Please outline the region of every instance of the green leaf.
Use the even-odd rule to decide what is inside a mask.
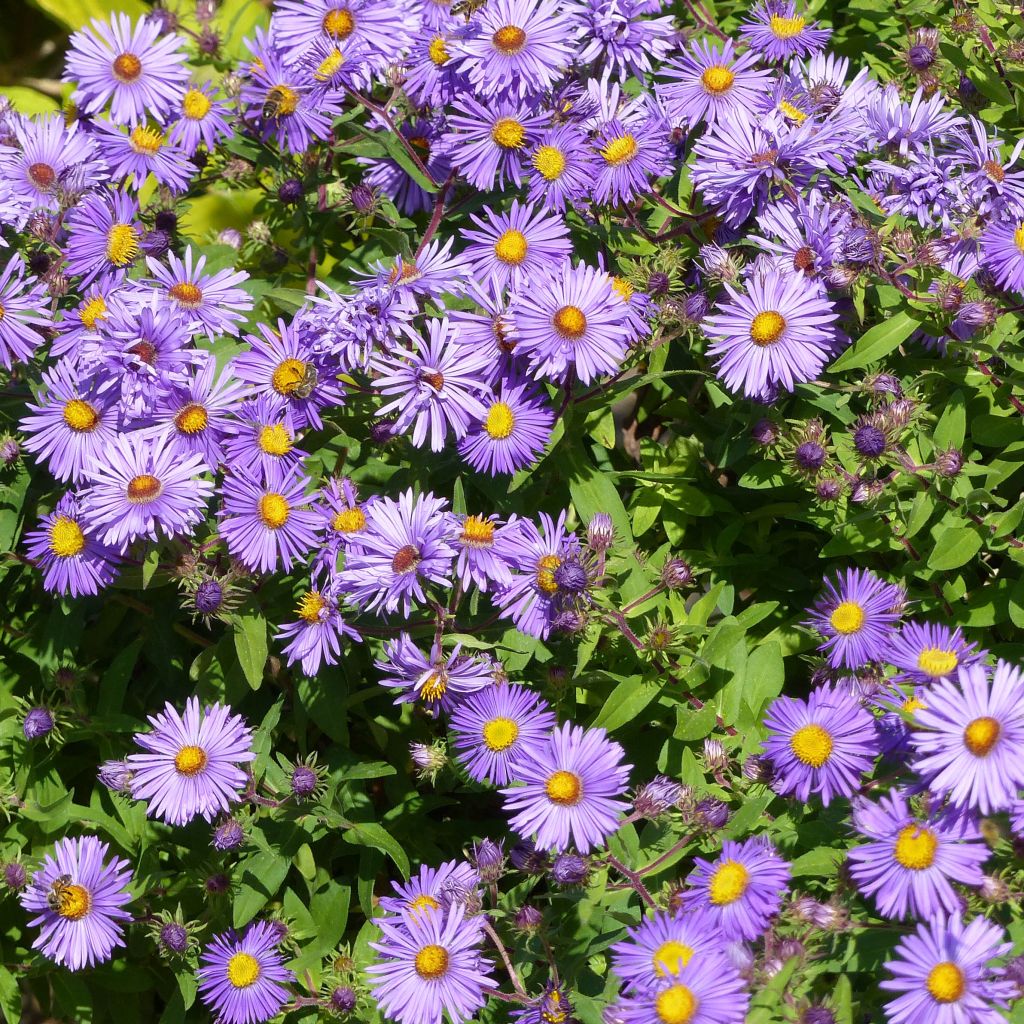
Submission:
[[[661,686],[640,676],[632,676],[618,683],[591,724],[592,727],[601,727],[611,732],[635,719],[661,692]]]
[[[982,546],[982,538],[975,529],[968,527],[955,527],[946,529],[940,536],[928,559],[929,568],[941,571],[948,571],[959,567],[970,561]]]
[[[86,26],[93,18],[108,19],[111,14],[117,12],[124,12],[134,19],[149,13],[149,9],[139,0],[30,0],[33,4],[60,24],[72,31]]]
[[[919,321],[904,312],[900,312],[869,329],[830,366],[830,372],[837,373],[866,366],[883,358],[905,341],[919,325]]]
[[[17,112],[26,115],[31,115],[51,113],[60,109],[60,104],[56,99],[34,89],[18,86],[5,86],[0,89],[0,95],[5,96],[10,100]]]
[[[587,524],[597,512],[604,512],[610,515],[619,537],[626,543],[631,543],[633,537],[630,520],[616,486],[590,460],[587,454],[577,449],[562,452],[562,459],[566,464],[569,474],[569,489],[573,504],[581,519]]]
[[[259,689],[262,683],[264,670],[268,655],[267,624],[263,616],[256,612],[250,612],[234,617],[234,638],[236,651],[240,665],[247,681],[253,690]]]
[[[261,911],[264,906],[274,898],[285,879],[291,866],[290,859],[270,851],[260,851],[248,857],[239,864],[240,882],[238,892],[233,901],[233,926],[238,929],[246,924]]]
[[[362,822],[360,823],[350,823],[342,833],[342,838],[354,845],[369,847],[378,850],[391,858],[405,879],[409,877],[410,865],[407,855],[395,838],[379,824],[374,822]]]

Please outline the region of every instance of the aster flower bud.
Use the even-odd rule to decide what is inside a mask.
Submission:
[[[962,452],[955,447],[952,446],[936,454],[933,465],[934,471],[944,478],[955,478],[961,471],[964,464],[964,458]]]
[[[239,97],[246,81],[243,76],[235,72],[229,72],[222,77],[222,88],[226,97],[230,99],[235,99]]]
[[[167,921],[159,930],[159,941],[162,947],[166,952],[177,955],[183,954],[187,951],[189,943],[189,937],[187,929],[181,924],[175,921]]]
[[[279,185],[277,192],[278,198],[283,204],[292,205],[301,202],[304,196],[304,187],[300,180],[293,178],[288,178]]]
[[[410,744],[410,755],[417,770],[417,776],[421,781],[425,780],[433,784],[441,770],[446,766],[448,758],[442,742],[438,741],[430,745],[414,742]]]
[[[969,103],[976,100],[979,94],[977,88],[973,82],[965,73],[961,73],[957,88],[957,92],[961,100],[965,103]]]
[[[810,475],[817,473],[825,463],[827,458],[827,452],[823,445],[814,440],[806,440],[796,446],[793,453],[793,460],[799,470]]]
[[[671,285],[671,278],[667,273],[660,271],[654,271],[649,274],[647,281],[646,290],[648,294],[655,298],[660,297],[668,293]]]
[[[676,643],[676,632],[667,622],[658,620],[651,628],[644,641],[644,649],[651,654],[659,655],[671,650]]]
[[[216,827],[213,833],[212,844],[214,848],[220,851],[226,851],[238,848],[244,840],[244,830],[240,822],[233,818],[228,818]]]
[[[723,827],[728,821],[730,816],[728,805],[723,802],[713,798],[705,798],[698,801],[694,808],[692,816],[695,825],[710,830],[716,830]]]
[[[228,246],[237,250],[241,247],[243,240],[241,233],[237,229],[231,228],[225,228],[217,235],[217,243]]]
[[[586,626],[586,619],[581,613],[573,609],[564,609],[552,618],[551,626],[554,631],[572,635],[581,632]]]
[[[600,553],[605,552],[613,546],[615,537],[615,531],[611,517],[606,513],[600,512],[595,514],[588,525],[587,532],[587,545],[595,552]]]
[[[349,194],[349,198],[354,209],[359,213],[364,215],[372,211],[376,201],[376,197],[374,189],[370,185],[361,182],[353,186]]]
[[[515,914],[513,918],[513,925],[517,931],[528,933],[534,932],[540,928],[543,922],[543,913],[536,907],[528,904],[522,906]]]
[[[3,880],[5,885],[10,889],[17,892],[25,888],[27,881],[27,873],[25,868],[18,860],[6,862],[3,867]]]
[[[805,1009],[801,1015],[800,1020],[800,1024],[836,1024],[836,1018],[832,1011],[825,1007],[821,1006],[812,1006]]]
[[[214,614],[220,610],[223,601],[224,593],[222,586],[216,579],[206,579],[197,587],[194,599],[196,610],[204,614]]]
[[[548,868],[548,856],[543,852],[537,850],[533,842],[529,840],[522,840],[512,847],[509,854],[509,859],[514,867],[529,874],[544,874]]]
[[[840,479],[833,477],[821,477],[815,483],[815,493],[818,500],[826,503],[836,501],[842,494],[844,485]]]
[[[666,560],[661,572],[661,581],[665,587],[672,590],[681,588],[691,583],[693,579],[693,573],[689,564],[682,558],[674,557]]]
[[[28,260],[28,266],[30,271],[34,274],[40,276],[45,275],[50,268],[52,261],[51,256],[45,250],[37,250],[31,254]]]
[[[21,453],[20,446],[17,440],[10,436],[0,439],[0,461],[6,467],[12,466],[18,462]]]
[[[771,763],[768,759],[758,755],[751,755],[744,762],[741,769],[742,776],[752,781],[767,784],[773,779],[773,771]]]
[[[761,418],[754,425],[751,431],[751,437],[755,443],[761,446],[766,447],[773,445],[778,441],[780,434],[779,428],[777,424],[768,418]]]
[[[225,893],[230,890],[230,879],[225,873],[215,873],[205,878],[204,887],[207,893],[213,895],[217,895]]]
[[[681,794],[681,784],[664,775],[660,775],[638,788],[634,796],[633,805],[634,812],[643,818],[654,819],[673,807],[679,799]]]
[[[1024,991],[1024,955],[1014,957],[1007,962],[1004,968],[1004,977],[1015,985],[1019,993]]]
[[[723,743],[718,738],[708,737],[703,741],[703,756],[706,769],[711,772],[723,772],[728,769],[729,759]]]
[[[684,302],[684,308],[686,319],[694,323],[699,323],[705,318],[710,308],[710,303],[705,293],[701,291],[687,296]]]
[[[109,789],[114,792],[126,793],[130,792],[131,782],[134,774],[126,760],[112,760],[103,763],[98,770],[98,779]]]
[[[738,258],[715,243],[708,243],[699,248],[700,264],[706,276],[713,281],[730,282],[736,281],[739,277],[741,266]]]
[[[910,422],[917,408],[917,403],[912,399],[904,397],[893,401],[880,410],[887,428],[894,430],[900,430]]]
[[[934,63],[937,55],[934,49],[922,43],[914,43],[907,51],[906,59],[909,66],[914,70],[920,72],[925,71],[931,67]]]
[[[273,241],[273,235],[268,225],[263,220],[255,220],[250,223],[247,232],[248,240],[254,244],[260,246],[269,246]]]
[[[172,235],[177,230],[178,222],[177,214],[172,209],[166,209],[158,212],[154,219],[155,228]]]
[[[1010,898],[1010,889],[1006,882],[997,876],[986,875],[979,888],[979,893],[982,899],[991,904],[1003,904]]]
[[[860,420],[855,426],[853,433],[853,446],[858,455],[865,459],[870,460],[876,459],[885,454],[889,444],[889,440],[885,432],[877,419],[869,417]]]
[[[290,785],[292,793],[297,799],[302,800],[308,798],[316,788],[318,781],[316,772],[308,766],[300,763],[295,765],[291,773]]]
[[[209,56],[218,56],[221,45],[221,35],[209,26],[204,26],[200,31],[198,41],[198,49],[200,53]]]
[[[828,284],[833,288],[844,289],[849,287],[856,279],[859,272],[857,268],[849,265],[836,263],[829,267],[825,274],[825,278]]]
[[[505,856],[501,843],[496,843],[488,839],[483,839],[473,847],[472,854],[470,859],[484,884],[488,884],[498,881],[505,872]]]
[[[962,304],[964,292],[963,287],[957,284],[949,283],[941,283],[937,290],[937,303],[940,309],[948,313],[956,312]]]
[[[52,712],[47,707],[37,706],[32,708],[26,713],[22,723],[22,731],[26,740],[34,740],[48,735],[54,728],[55,722]]]
[[[587,860],[577,854],[565,853],[557,856],[552,865],[550,871],[552,878],[557,884],[565,886],[574,886],[584,884],[589,874],[589,866]]]
[[[554,571],[553,580],[560,590],[570,594],[579,594],[586,590],[589,583],[588,573],[586,569],[578,558],[570,557],[563,560]]]
[[[330,1009],[339,1014],[349,1014],[356,1006],[358,999],[356,992],[350,987],[346,985],[334,987],[329,998]]]
[[[393,419],[382,419],[376,421],[370,425],[369,432],[369,438],[371,442],[377,445],[382,445],[391,440],[396,436],[395,424]]]

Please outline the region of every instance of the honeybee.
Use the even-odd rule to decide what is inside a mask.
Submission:
[[[62,905],[62,900],[65,893],[70,887],[72,883],[72,878],[67,873],[59,876],[52,882],[46,898],[48,907],[55,912],[59,912]]]
[[[297,398],[303,399],[308,398],[317,385],[319,378],[317,369],[311,364],[307,363],[302,375],[291,392]]]
[[[451,6],[450,11],[451,15],[456,16],[461,14],[465,16],[467,23],[474,13],[486,6],[487,0],[457,0]]]
[[[286,100],[288,95],[285,89],[280,86],[274,86],[268,92],[262,108],[262,115],[264,119],[277,118],[280,116],[282,107]]]

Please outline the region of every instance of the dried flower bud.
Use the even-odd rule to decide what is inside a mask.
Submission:
[[[1004,880],[996,876],[985,875],[978,892],[982,899],[991,904],[1003,904],[1010,898],[1010,888]]]

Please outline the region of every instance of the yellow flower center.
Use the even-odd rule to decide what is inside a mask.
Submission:
[[[464,545],[478,548],[489,547],[493,544],[495,527],[493,522],[483,517],[477,516],[467,516],[463,524],[460,540]]]
[[[397,574],[405,574],[415,570],[421,560],[421,556],[417,547],[411,544],[408,544],[399,549],[392,558],[392,571]]]
[[[749,330],[750,336],[755,345],[762,347],[777,343],[786,327],[786,321],[778,311],[764,311],[757,314],[753,319]]]
[[[259,979],[261,972],[259,962],[252,955],[242,952],[238,952],[232,956],[228,962],[227,969],[228,980],[234,988],[241,989],[251,987]]]
[[[734,860],[725,860],[714,872],[710,880],[709,893],[710,902],[717,906],[729,905],[741,898],[749,885],[750,877],[748,872],[742,864]]]
[[[142,63],[137,55],[127,52],[123,52],[114,59],[111,66],[115,76],[121,83],[131,83],[139,77],[142,71]]]
[[[107,307],[103,296],[96,296],[90,300],[79,309],[79,317],[83,325],[90,330],[94,330],[98,320],[102,319],[106,319]]]
[[[429,56],[432,62],[437,66],[442,66],[451,58],[446,46],[446,40],[440,35],[434,37],[429,48]]]
[[[713,65],[702,72],[701,81],[704,90],[711,95],[722,95],[730,90],[735,79],[734,73],[729,69],[721,65]]]
[[[901,707],[902,711],[909,715],[913,714],[917,711],[928,707],[924,702],[916,697],[911,697],[902,702]]]
[[[499,238],[495,244],[494,251],[497,258],[504,263],[510,265],[519,265],[525,260],[528,249],[528,243],[524,234],[516,229],[507,229]]]
[[[129,481],[126,490],[126,494],[129,501],[134,504],[149,504],[156,500],[162,494],[163,486],[161,481],[152,474],[140,474]]]
[[[495,31],[492,37],[492,42],[495,48],[502,53],[512,55],[520,52],[525,45],[527,37],[526,33],[522,28],[512,25],[506,25]]]
[[[829,732],[818,724],[808,724],[799,729],[790,737],[790,746],[793,753],[800,762],[814,768],[821,768],[830,756],[833,748],[833,741]]]
[[[311,590],[302,597],[297,608],[297,614],[305,621],[310,624],[316,624],[319,620],[320,612],[324,609],[326,603],[319,592]]]
[[[919,670],[930,676],[937,678],[948,676],[958,665],[958,657],[955,652],[938,648],[928,648],[921,651],[917,660]]]
[[[264,453],[274,456],[285,456],[292,448],[292,438],[283,423],[263,426],[260,431],[258,438],[258,445]]]
[[[205,93],[197,89],[191,89],[186,93],[182,103],[182,108],[184,116],[192,120],[203,120],[211,108],[212,103]]]
[[[629,302],[634,292],[633,286],[627,279],[617,276],[612,276],[612,289],[621,297],[624,302]]]
[[[567,163],[565,155],[555,147],[550,145],[541,145],[531,157],[531,163],[541,176],[548,181],[555,181],[564,173]]]
[[[286,523],[290,514],[290,507],[285,497],[279,493],[273,493],[262,494],[258,504],[258,512],[263,523],[270,529],[278,529]]]
[[[332,520],[332,527],[336,532],[349,533],[361,532],[366,527],[366,517],[361,508],[347,508],[335,514]]]
[[[495,122],[491,131],[492,140],[501,147],[508,149],[517,149],[523,146],[525,139],[525,127],[517,121],[511,118],[502,118]]]
[[[442,670],[431,674],[421,687],[419,695],[421,700],[428,701],[436,701],[441,699],[447,691],[447,674]]]
[[[49,528],[48,534],[50,551],[58,557],[63,558],[76,556],[82,551],[85,545],[84,535],[78,524],[72,519],[61,514],[54,521]]]
[[[805,27],[805,19],[801,17],[784,17],[777,15],[772,15],[770,19],[770,28],[773,34],[780,40],[787,40],[799,36]]]
[[[203,291],[192,282],[181,282],[173,285],[168,289],[169,296],[182,307],[193,309],[197,308],[201,305],[203,298]]]
[[[175,418],[175,427],[181,434],[192,435],[200,433],[207,428],[209,420],[207,411],[201,404],[191,403],[181,409]]]
[[[894,850],[894,855],[897,862],[904,867],[916,871],[924,870],[933,864],[938,847],[938,840],[932,831],[915,823],[906,826],[899,832]]]
[[[179,750],[174,759],[175,769],[179,774],[189,777],[194,777],[204,770],[208,762],[207,754],[201,747],[193,745],[186,745]]]
[[[677,974],[689,963],[695,952],[693,948],[676,940],[668,940],[660,945],[654,953],[652,959],[652,965],[656,974],[661,977],[671,974]]]
[[[779,103],[779,110],[789,118],[798,124],[802,124],[806,119],[808,115],[797,107],[784,100]]]
[[[492,752],[501,752],[506,750],[514,744],[519,734],[519,728],[516,722],[506,717],[497,717],[485,723],[483,727],[482,733],[485,746]]]
[[[101,419],[94,407],[86,401],[79,399],[73,399],[65,403],[63,414],[63,419],[66,425],[72,430],[79,433],[92,432],[98,425]]]
[[[415,958],[415,969],[421,978],[431,981],[441,978],[448,971],[449,957],[447,950],[443,946],[430,944],[420,949]]]
[[[928,991],[937,1002],[946,1004],[955,1002],[963,996],[966,988],[965,978],[961,969],[951,961],[944,961],[935,965],[929,973],[926,984]]]
[[[268,90],[264,107],[265,117],[268,108],[273,112],[271,116],[280,117],[286,117],[294,114],[299,102],[299,94],[287,85],[277,84]]]
[[[157,130],[149,127],[140,125],[133,129],[129,136],[131,148],[138,154],[150,156],[154,155],[161,149],[164,139],[163,134]]]
[[[275,391],[284,396],[291,397],[300,386],[306,373],[307,365],[304,361],[289,357],[277,365],[272,375],[271,383]]]
[[[91,895],[87,889],[77,884],[61,885],[58,895],[58,914],[65,919],[75,921],[79,920],[87,914],[91,907]]]
[[[561,564],[561,559],[556,555],[545,555],[538,562],[536,578],[538,587],[549,594],[557,591],[558,585],[554,577],[555,572]]]
[[[865,613],[862,607],[854,601],[843,601],[835,608],[830,617],[830,623],[837,633],[844,636],[856,633],[863,627],[865,620]]]
[[[1024,253],[1024,222],[1022,222],[1015,231],[1013,237],[1014,243],[1020,252]]]
[[[421,911],[427,909],[440,909],[440,904],[433,896],[423,893],[414,900],[409,903],[409,908],[414,911]]]
[[[633,134],[627,134],[610,139],[600,150],[601,155],[609,166],[619,166],[629,162],[635,157],[639,150],[638,144]]]
[[[515,424],[515,416],[510,406],[505,402],[497,401],[490,408],[484,423],[485,432],[494,440],[504,440],[512,434]]]
[[[334,48],[324,59],[319,65],[314,73],[314,77],[319,81],[326,81],[333,77],[341,68],[345,62],[345,56],[339,49]]]
[[[582,309],[573,305],[566,305],[557,310],[552,319],[553,326],[562,337],[575,340],[583,335],[587,328],[587,319]]]
[[[108,261],[118,267],[124,266],[133,260],[138,253],[138,235],[134,228],[128,224],[116,223],[108,230],[105,251]]]
[[[965,729],[963,734],[965,744],[972,753],[979,757],[986,757],[996,745],[1001,735],[1001,725],[994,717],[985,716],[972,720]]]
[[[548,798],[551,802],[562,806],[573,806],[579,802],[583,795],[582,779],[576,774],[566,770],[560,770],[553,773],[546,782],[545,791]]]
[[[325,14],[322,21],[322,28],[325,33],[337,40],[342,40],[351,35],[355,28],[355,19],[353,13],[347,8],[333,8]]]
[[[671,986],[658,994],[655,1001],[655,1009],[659,1020],[665,1024],[689,1024],[693,1019],[698,1009],[699,1001],[690,989],[681,983]]]

